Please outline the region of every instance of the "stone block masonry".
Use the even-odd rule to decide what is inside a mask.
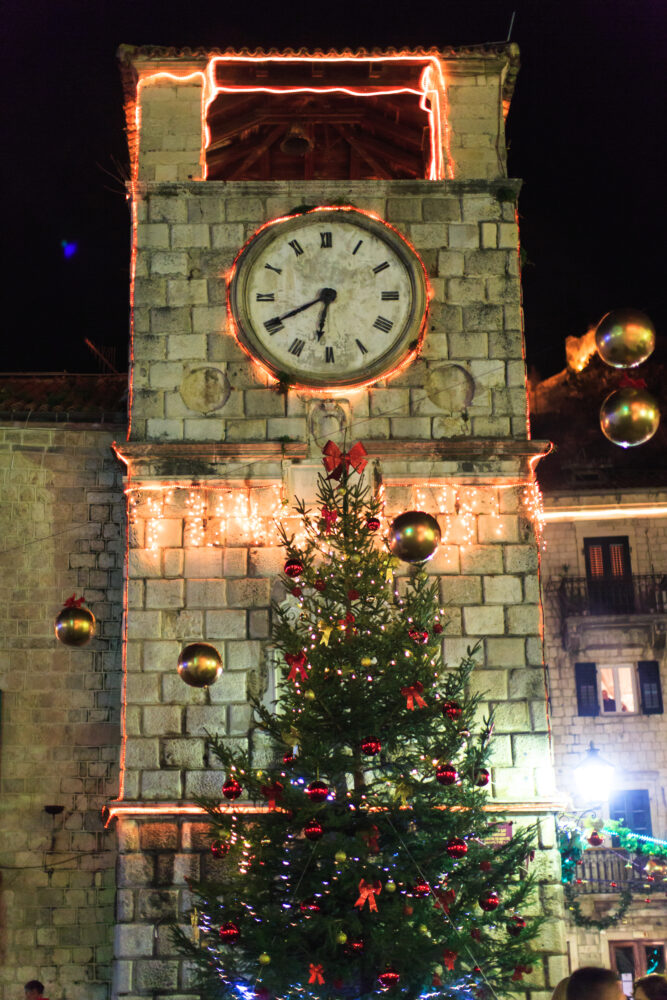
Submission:
[[[0,608],[0,688],[2,692],[2,776],[0,780],[0,856],[2,923],[0,930],[0,998],[16,1000],[28,978],[44,981],[47,995],[75,1000],[106,1000],[111,971],[115,886],[115,836],[102,825],[101,810],[117,792],[120,729],[121,625],[125,503],[118,464],[110,448],[114,433],[85,426],[4,426],[0,430],[0,453],[3,599]],[[97,635],[88,646],[76,649],[63,646],[54,637],[53,620],[70,594],[83,595],[97,619]],[[62,811],[51,816],[44,807],[57,806]]]

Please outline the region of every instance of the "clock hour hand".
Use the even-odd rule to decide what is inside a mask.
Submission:
[[[316,331],[316,335],[318,342],[324,334],[324,325],[329,305],[334,301],[337,296],[336,289],[324,288],[321,293],[320,299],[323,304],[320,314],[318,324]]]

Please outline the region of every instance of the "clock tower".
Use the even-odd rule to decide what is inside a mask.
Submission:
[[[198,794],[218,794],[224,777],[207,755],[207,731],[253,743],[247,692],[271,698],[270,610],[283,560],[275,528],[296,495],[311,501],[324,444],[364,442],[374,485],[384,493],[387,516],[417,508],[438,517],[444,541],[428,568],[437,577],[445,613],[444,656],[450,663],[482,639],[473,686],[496,716],[490,807],[516,825],[539,824],[539,849],[531,864],[541,893],[535,904],[549,920],[525,988],[542,1000],[565,973],[553,779],[543,672],[538,579],[538,497],[532,470],[545,449],[528,438],[516,210],[519,183],[506,177],[504,121],[519,63],[515,45],[457,49],[374,52],[223,52],[123,47],[120,51],[132,169],[129,191],[132,224],[130,433],[116,449],[126,468],[129,532],[126,578],[123,738],[120,797],[108,807],[119,849],[114,996],[192,993],[186,966],[173,954],[168,925],[189,910],[188,878],[204,877],[212,860]],[[183,644],[201,640],[216,645],[225,663],[221,679],[208,690],[185,687],[175,669]]]

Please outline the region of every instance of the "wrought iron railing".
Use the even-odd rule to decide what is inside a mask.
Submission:
[[[602,894],[618,893],[628,888],[636,889],[642,885],[641,873],[642,864],[633,863],[634,856],[622,849],[594,848],[584,852],[576,871],[577,891],[589,894]]]
[[[562,616],[581,615],[603,615],[667,613],[667,574],[646,574],[616,579],[590,579],[586,577],[573,577],[567,576],[551,581],[549,589],[556,595]]]

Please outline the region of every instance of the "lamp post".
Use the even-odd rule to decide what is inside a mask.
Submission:
[[[575,782],[580,797],[588,804],[602,803],[608,800],[614,774],[614,766],[600,756],[600,752],[591,741],[588,749],[583,756],[581,761],[574,770]]]

